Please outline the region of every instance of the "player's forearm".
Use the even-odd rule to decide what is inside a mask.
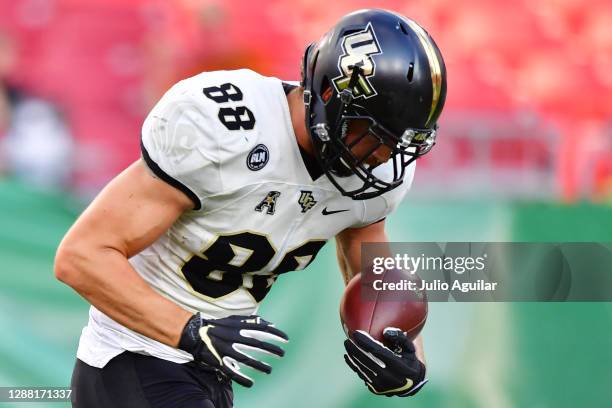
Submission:
[[[337,256],[339,268],[345,284],[346,286],[350,280],[355,274],[355,273],[351,271],[342,251],[338,243],[336,247],[337,252]]]
[[[60,246],[56,257],[55,272],[57,278],[71,287],[98,309],[122,325],[151,338],[176,348],[183,327],[192,314],[155,292],[130,265],[125,256],[118,251],[110,248],[89,249]]]
[[[353,234],[358,233],[358,230],[345,230],[337,241],[337,255],[339,267],[346,283],[361,270],[361,243],[366,241],[375,242],[389,242],[383,229],[375,229],[376,234],[368,236],[368,239],[351,239]],[[420,335],[414,340],[415,352],[418,359],[426,366],[422,335]],[[390,249],[386,248],[387,257],[391,254]],[[375,228],[379,226],[375,224]]]

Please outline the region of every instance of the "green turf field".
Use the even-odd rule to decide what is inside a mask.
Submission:
[[[282,275],[260,310],[261,315],[274,322],[291,336],[285,358],[273,362],[274,370],[271,376],[255,374],[256,384],[250,391],[236,386],[236,407],[399,407],[408,405],[416,407],[609,407],[612,357],[609,346],[612,335],[612,304],[604,303],[438,303],[430,305],[429,321],[424,331],[430,383],[413,401],[371,396],[343,362],[343,336],[338,317],[338,304],[343,285],[335,263],[333,243],[328,243],[309,270]],[[8,180],[0,183],[0,368],[0,386],[68,386],[80,331],[87,319],[87,304],[77,295],[54,279],[52,269],[54,250],[80,210],[80,206],[60,195],[37,193]],[[397,241],[612,241],[612,209],[585,204],[570,206],[552,204],[477,202],[411,202],[410,197],[388,221],[390,238]],[[41,407],[41,404],[19,403],[15,407]],[[54,403],[53,408],[68,404]]]

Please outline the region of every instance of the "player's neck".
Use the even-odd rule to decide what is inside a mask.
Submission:
[[[314,155],[312,143],[306,129],[305,122],[305,107],[303,101],[303,87],[295,87],[287,96],[291,119],[294,132],[298,145],[309,154]]]

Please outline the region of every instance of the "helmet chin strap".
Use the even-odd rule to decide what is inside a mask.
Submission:
[[[347,87],[341,91],[339,95],[340,99],[343,104],[341,110],[343,114],[352,103],[354,99],[354,90],[357,83],[362,72],[363,61],[360,61],[355,64],[348,67],[351,69],[351,76]],[[341,155],[338,160],[341,166],[343,166],[345,171],[337,171],[337,175],[341,177],[349,177],[352,173],[352,168]],[[348,121],[342,122],[340,139],[343,144],[348,132]],[[342,115],[340,115],[339,120],[342,120]]]
[[[351,105],[354,99],[354,89],[359,79],[359,76],[363,74],[363,70],[362,68],[364,64],[363,61],[360,61],[355,64],[348,67],[351,71],[351,76],[347,87],[340,92],[340,99],[343,104],[342,110],[344,111],[347,107]]]

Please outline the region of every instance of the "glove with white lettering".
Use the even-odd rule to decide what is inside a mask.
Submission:
[[[240,372],[239,362],[267,374],[271,373],[271,366],[250,356],[246,351],[254,351],[282,357],[285,353],[281,348],[267,341],[272,340],[284,343],[288,342],[288,336],[265,320],[255,315],[243,316],[234,315],[219,319],[203,319],[197,312],[186,324],[182,333],[178,348],[188,352],[193,355],[195,361],[217,369],[239,384],[250,388],[254,380]]]
[[[391,345],[391,349],[371,337],[367,332],[359,330],[353,333],[352,339],[347,339],[344,343],[347,354],[343,355],[348,365],[365,383],[371,392],[378,395],[395,396],[405,397],[415,395],[428,381],[425,377],[425,365],[416,358],[414,345],[408,337],[399,329],[387,327],[383,332],[383,336],[386,342]]]

